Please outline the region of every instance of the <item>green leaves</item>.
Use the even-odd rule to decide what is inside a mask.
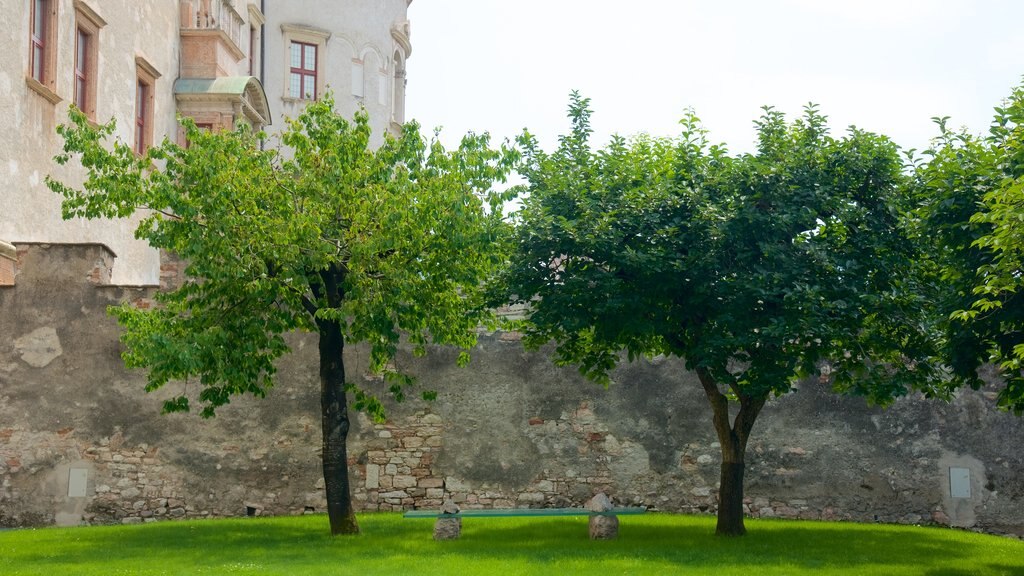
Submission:
[[[915,259],[902,219],[911,203],[896,146],[886,138],[854,129],[840,139],[830,137],[825,117],[810,104],[801,119],[791,123],[769,106],[757,122],[759,153],[728,157],[724,145],[712,146],[692,111],[681,120],[682,134],[676,139],[614,137],[604,149],[591,148],[588,101],[574,93],[568,106],[572,128],[552,154],[545,153],[531,136],[524,134],[525,165],[522,172],[530,184],[516,232],[517,248],[504,280],[505,296],[531,307],[525,341],[534,347],[554,339],[558,363],[576,364],[587,377],[606,383],[623,350],[628,358],[668,353],[686,358],[689,368],[701,368],[716,381],[750,397],[786,393],[795,377],[816,373],[827,362],[835,386],[885,404],[913,387],[939,394],[928,323],[921,320],[921,297],[905,274]]]
[[[264,136],[241,126],[230,132],[201,132],[190,119],[181,119],[190,145],[185,148],[166,141],[141,158],[120,142],[107,145],[114,125],[93,128],[82,115],[72,110],[70,124],[59,129],[66,142],[58,163],[77,157],[88,171],[81,190],[48,179],[49,187],[64,196],[65,217],[122,217],[144,210],[136,236],[185,260],[187,282],[174,291],[157,294],[158,306],[144,310],[125,305],[111,310],[124,328],[125,363],[148,370],[147,390],[182,381],[185,391],[164,406],[165,411],[184,411],[197,401],[206,417],[239,393],[262,397],[273,383],[275,360],[289,351],[283,335],[294,330],[317,331],[336,324],[345,340],[370,344],[370,369],[384,376],[383,390],[364,390],[349,382],[359,408],[380,419],[384,413],[378,393],[402,400],[413,380],[393,370],[392,361],[403,336],[419,351],[428,343],[451,344],[467,349],[474,345],[477,326],[493,321],[480,289],[502,264],[510,229],[500,209],[509,194],[492,191],[493,182],[503,180],[519,156],[509,145],[492,150],[488,135],[468,134],[456,150],[446,150],[437,139],[427,141],[412,122],[374,151],[369,148],[370,130],[365,110],[350,120],[337,116],[329,94],[289,123],[281,138],[287,153],[260,144]]]
[[[932,160],[915,168],[920,192],[919,222],[921,243],[929,247],[936,302],[944,313],[945,354],[954,371],[976,387],[981,384],[977,368],[990,361],[1000,366],[1006,385],[999,395],[999,404],[1019,414],[1024,413],[1024,377],[1020,372],[1024,337],[1024,307],[1021,298],[1021,271],[1024,267],[1024,87],[1017,87],[1003,106],[998,107],[987,137],[978,137],[962,132],[952,132],[946,128],[947,118],[934,119],[941,130],[932,149],[926,152]]]

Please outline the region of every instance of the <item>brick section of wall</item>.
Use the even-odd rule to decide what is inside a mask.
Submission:
[[[184,279],[184,270],[186,266],[185,262],[176,255],[165,250],[160,250],[160,290],[173,290],[179,288]]]
[[[114,261],[114,257],[112,253],[104,252],[95,260],[93,267],[88,273],[86,277],[87,281],[92,284],[98,286],[109,285],[111,281]]]
[[[444,494],[444,479],[434,465],[438,453],[442,447],[442,429],[443,421],[438,415],[421,413],[400,423],[375,424],[373,432],[375,437],[365,445],[365,464],[358,469],[362,472],[363,483],[354,490],[354,497],[367,509],[386,511],[410,509],[414,507],[427,508],[440,508]]]
[[[15,279],[17,267],[17,252],[14,246],[4,241],[0,241],[0,286],[13,286],[15,283]]]

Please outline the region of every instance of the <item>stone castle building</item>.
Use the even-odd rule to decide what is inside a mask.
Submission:
[[[132,236],[137,221],[62,221],[59,198],[45,187],[46,175],[71,183],[81,180],[81,168],[54,165],[52,159],[62,144],[55,127],[66,120],[68,105],[75,104],[97,123],[117,120],[117,137],[141,150],[165,138],[182,141],[177,115],[187,116],[208,129],[229,128],[239,121],[272,132],[283,125],[282,116],[295,116],[305,103],[332,89],[342,114],[351,115],[360,106],[367,108],[377,140],[404,120],[405,64],[412,51],[406,10],[411,0],[144,0],[0,0],[8,32],[0,37],[0,109],[7,111],[0,120],[0,169],[4,183],[4,206],[0,216],[0,241],[7,243],[100,243],[110,248],[117,257],[112,279],[117,284],[152,285],[159,283],[159,254]]]

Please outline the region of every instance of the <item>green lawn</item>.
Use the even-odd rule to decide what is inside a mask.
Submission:
[[[194,574],[369,575],[381,574],[536,575],[692,574],[757,576],[826,574],[959,576],[961,575],[1024,575],[1024,542],[949,529],[793,521],[747,520],[748,536],[734,540],[713,537],[714,518],[656,514],[622,517],[619,540],[594,543],[587,538],[586,518],[510,519],[464,519],[462,540],[434,543],[431,520],[407,520],[396,514],[361,514],[362,535],[354,537],[329,538],[326,517],[319,516],[153,523],[149,525],[0,531],[0,575],[38,575]]]

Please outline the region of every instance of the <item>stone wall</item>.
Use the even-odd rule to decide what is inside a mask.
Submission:
[[[298,334],[288,339],[294,352],[281,360],[277,385],[265,399],[238,398],[208,421],[193,415],[158,415],[161,399],[196,387],[186,382],[146,395],[143,374],[122,368],[117,325],[104,308],[125,300],[146,306],[155,288],[109,287],[111,253],[102,246],[21,245],[17,286],[0,288],[0,526],[154,521],[163,519],[319,512],[325,507],[319,460],[319,402],[315,336]],[[468,368],[455,367],[456,351],[434,348],[424,359],[401,354],[396,365],[416,375],[421,388],[438,390],[438,401],[395,404],[385,424],[354,414],[349,453],[355,497],[363,511],[437,506],[448,494],[464,507],[579,506],[598,491],[605,491],[619,504],[647,506],[655,510],[714,513],[720,456],[701,386],[676,360],[660,358],[621,367],[607,390],[583,380],[574,370],[553,367],[544,353],[525,353],[514,333],[483,334]],[[886,410],[868,407],[862,400],[831,395],[826,384],[811,380],[764,408],[748,448],[747,507],[750,516],[947,524],[1000,533],[1024,534],[1024,457],[1018,449],[1024,439],[1024,421],[994,409],[994,389],[961,392],[950,405],[910,396]],[[368,351],[351,346],[346,355],[347,370],[369,388],[384,391],[384,384],[365,374]],[[163,283],[173,285],[181,273],[178,262],[163,262]]]

